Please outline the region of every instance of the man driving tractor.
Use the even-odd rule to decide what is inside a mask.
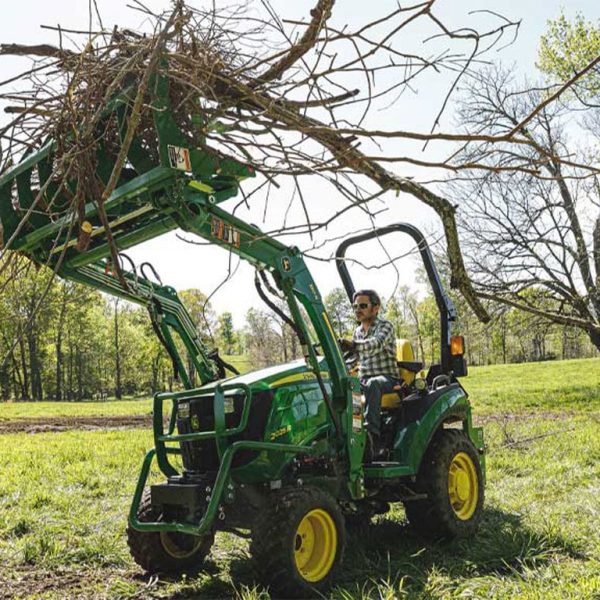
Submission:
[[[364,417],[370,449],[366,455],[372,460],[378,457],[382,452],[380,429],[381,422],[380,407],[382,395],[393,391],[400,383],[397,364],[395,335],[392,323],[378,316],[381,305],[380,296],[373,290],[359,290],[353,294],[353,308],[358,325],[354,332],[352,340],[340,339],[340,345],[343,351],[354,352],[358,355],[360,381],[366,404]]]

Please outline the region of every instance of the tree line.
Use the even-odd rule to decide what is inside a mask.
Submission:
[[[0,297],[0,341],[3,359],[0,365],[0,392],[2,400],[52,400],[75,401],[146,395],[178,386],[170,359],[154,333],[145,309],[104,295],[87,287],[53,278],[51,273],[40,270],[5,282]],[[459,314],[458,331],[466,336],[467,361],[474,365],[597,356],[597,351],[581,329],[546,322],[542,317],[490,304],[489,310],[496,314],[491,324],[483,324],[457,299]],[[183,290],[180,295],[207,346],[217,348],[245,371],[299,358],[302,353],[296,335],[281,317],[266,307],[248,309],[243,327],[236,329],[230,312],[217,313],[200,289]],[[397,337],[410,339],[419,358],[429,364],[439,359],[439,318],[433,295],[422,295],[403,287],[383,304],[382,314],[394,324]],[[355,326],[350,303],[341,287],[325,295],[325,302],[336,336],[350,336]]]

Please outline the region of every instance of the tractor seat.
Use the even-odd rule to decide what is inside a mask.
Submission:
[[[422,370],[424,366],[422,362],[414,360],[414,351],[411,342],[405,339],[396,339],[396,356],[400,379],[408,385],[413,383],[416,374]],[[382,395],[381,402],[381,408],[387,410],[393,410],[401,407],[401,398],[399,393],[401,386],[396,386],[397,391],[392,392]]]
[[[404,369],[414,374],[419,373],[424,367],[424,363],[419,361],[398,361],[397,364],[400,369]]]

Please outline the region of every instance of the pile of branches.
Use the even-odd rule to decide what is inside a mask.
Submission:
[[[24,152],[40,147],[49,137],[58,143],[53,178],[77,181],[71,205],[47,209],[77,215],[85,202],[95,201],[100,209],[115,188],[134,135],[141,139],[149,156],[159,160],[148,87],[156,70],[169,78],[171,101],[178,125],[195,147],[206,144],[221,154],[252,165],[262,177],[252,193],[274,186],[281,177],[292,177],[306,216],[308,232],[318,227],[311,218],[311,206],[302,193],[301,177],[317,175],[327,179],[350,203],[369,210],[369,203],[388,191],[412,195],[438,213],[444,230],[453,286],[459,289],[479,318],[487,318],[465,270],[456,227],[454,205],[427,186],[402,173],[402,168],[434,168],[457,172],[467,169],[503,169],[492,161],[465,162],[459,147],[478,143],[487,157],[507,142],[531,146],[533,140],[522,134],[530,116],[510,130],[496,136],[439,132],[441,117],[460,81],[484,60],[485,51],[513,40],[519,25],[498,15],[485,15],[496,22],[484,32],[469,28],[451,29],[436,14],[436,0],[394,6],[392,10],[356,27],[333,26],[334,0],[318,0],[305,21],[282,21],[266,0],[249,5],[203,10],[177,0],[168,12],[156,15],[137,0],[133,8],[144,13],[145,30],[107,29],[70,31],[58,28],[59,44],[52,46],[0,45],[0,54],[31,56],[34,65],[18,79],[22,91],[0,94],[0,100],[9,101],[13,120],[1,130],[4,169]],[[429,132],[370,129],[373,112],[398,101],[403,93],[409,93],[423,75],[436,72],[447,78],[447,95],[439,99],[439,111]],[[106,185],[97,178],[93,149],[99,143],[97,126],[109,103],[119,91],[132,86],[136,90],[124,140],[117,142],[116,123],[108,123],[101,132],[102,142],[115,159],[113,173]],[[417,155],[397,156],[392,146],[398,140],[441,145],[447,157],[431,162]],[[403,39],[423,31],[422,43],[410,49]],[[529,163],[509,165],[511,169],[532,169]],[[203,114],[202,124],[191,120],[191,114]],[[3,85],[15,85],[15,77]],[[69,49],[62,41],[69,37]]]

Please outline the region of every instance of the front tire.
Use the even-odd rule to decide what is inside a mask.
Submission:
[[[435,437],[423,460],[417,482],[418,491],[428,494],[426,499],[405,502],[406,515],[410,524],[416,532],[427,537],[464,538],[473,535],[477,529],[482,516],[484,499],[484,489],[481,468],[477,451],[470,440],[462,431],[441,429]]]
[[[290,490],[277,495],[269,508],[260,514],[253,527],[250,551],[260,578],[265,585],[270,587],[271,592],[285,598],[314,597],[328,589],[342,560],[345,547],[345,530],[343,516],[336,502],[332,497],[318,489],[309,487]]]
[[[209,553],[214,541],[214,533],[201,536],[170,532],[140,532],[128,525],[127,534],[130,553],[136,563],[149,573],[156,573],[177,574],[182,572],[198,570]],[[138,512],[138,519],[142,522],[154,522],[162,520],[162,514],[151,506],[150,490],[146,489],[143,494]]]

